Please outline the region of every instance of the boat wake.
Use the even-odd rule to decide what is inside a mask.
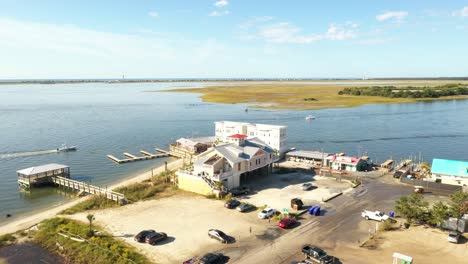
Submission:
[[[52,149],[54,150],[47,150],[35,151],[25,152],[7,153],[0,153],[0,159],[7,159],[12,158],[25,157],[39,155],[49,154],[53,153],[57,153],[59,151],[56,149]]]

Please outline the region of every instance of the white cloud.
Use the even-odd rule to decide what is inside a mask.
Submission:
[[[455,16],[464,17],[468,17],[468,6],[466,6],[461,9],[453,12],[452,15]]]
[[[370,38],[372,39],[367,39],[359,41],[358,43],[362,45],[374,45],[385,44],[393,41],[396,39],[390,38]]]
[[[308,44],[323,40],[329,40],[333,41],[338,40],[338,41],[356,38],[357,36],[356,29],[360,26],[356,23],[348,22],[342,25],[336,24],[330,24],[326,32],[319,34],[303,34],[302,29],[288,22],[282,22],[262,27],[258,33],[256,38],[261,38],[268,42],[277,43],[293,43]],[[248,39],[253,39],[250,34]]]
[[[331,24],[328,29],[325,35],[326,39],[333,40],[344,40],[349,39],[357,37],[356,36],[355,32],[351,29],[347,28],[347,27],[334,24]],[[349,26],[353,27],[351,28],[355,28],[358,27],[353,25],[355,24],[353,24]]]
[[[264,23],[270,21],[274,19],[274,17],[270,16],[264,16],[260,17],[255,17],[251,19],[247,20],[243,22],[238,25],[238,28],[243,29],[245,30],[253,27],[259,24]]]
[[[301,29],[287,22],[280,22],[282,23],[277,23],[263,28],[259,33],[260,36],[268,42],[279,43],[300,43],[304,44],[311,43],[318,41],[322,39],[322,37],[318,35],[301,35]]]
[[[159,17],[159,13],[155,11],[151,11],[147,14],[151,17],[152,17],[156,18]]]
[[[220,1],[216,1],[214,4],[214,6],[221,8],[225,7],[225,6],[229,5],[229,2],[226,0],[218,0]]]
[[[215,10],[208,14],[208,16],[224,16],[230,14],[230,11],[227,10],[223,11],[217,11]]]
[[[401,22],[402,22],[403,19],[409,15],[409,13],[405,11],[390,11],[378,15],[377,14],[376,19],[381,22],[388,20],[393,20],[398,23]]]

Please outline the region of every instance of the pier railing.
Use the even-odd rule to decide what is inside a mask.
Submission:
[[[124,194],[116,192],[109,190],[83,182],[78,181],[58,176],[54,176],[56,177],[51,177],[51,181],[55,184],[61,186],[73,189],[73,190],[91,194],[104,196],[108,199],[121,203],[126,203],[126,198]]]

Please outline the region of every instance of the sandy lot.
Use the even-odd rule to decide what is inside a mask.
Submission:
[[[412,227],[408,230],[400,231],[394,231],[379,233],[377,241],[378,244],[377,249],[371,249],[359,248],[356,246],[347,246],[339,247],[333,250],[343,258],[347,260],[346,263],[391,263],[392,259],[391,255],[395,252],[401,253],[413,257],[413,263],[442,263],[459,264],[467,263],[468,255],[468,244],[465,238],[461,244],[454,244],[447,242],[447,237],[448,233],[437,229],[425,229],[422,227]]]
[[[305,205],[316,205],[322,201],[322,198],[326,198],[335,193],[342,192],[350,187],[350,184],[344,182],[339,182],[328,178],[315,175],[313,176],[300,173],[291,173],[287,174],[276,174],[256,180],[254,183],[248,185],[256,192],[255,194],[239,197],[243,200],[258,206],[267,205],[279,210],[286,208],[290,208],[290,200],[293,198],[301,198]],[[308,182],[312,183],[314,187],[313,189],[306,191],[302,191],[302,184]]]
[[[46,219],[51,218],[61,211],[71,207],[83,201],[89,197],[82,197],[64,203],[58,206],[36,213],[32,215],[21,218],[14,221],[0,226],[0,235],[17,232],[15,231],[26,229]],[[153,172],[149,171],[141,174],[136,175],[113,185],[109,187],[111,189],[130,184],[143,181],[150,178]],[[168,163],[168,169],[175,169],[181,167],[183,164],[182,160],[176,160]],[[159,173],[165,170],[163,165],[154,170],[154,173]]]
[[[116,208],[93,212],[97,224],[103,226],[106,230],[134,246],[157,263],[179,263],[192,257],[220,250],[227,246],[209,238],[207,234],[208,230],[214,228],[219,229],[236,238],[236,242],[232,246],[254,239],[255,235],[263,232],[269,226],[268,222],[257,218],[257,212],[241,213],[236,210],[224,208],[224,201],[212,200],[202,197],[189,194],[179,195],[159,200],[152,200]],[[143,229],[154,229],[168,234],[168,240],[154,246],[138,243],[133,240],[133,236]],[[70,217],[82,221],[86,220],[86,213],[81,213]],[[253,227],[251,236],[249,227]]]

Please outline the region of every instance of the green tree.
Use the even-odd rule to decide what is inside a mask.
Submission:
[[[88,237],[90,237],[94,235],[94,233],[92,227],[92,223],[95,219],[94,215],[93,214],[89,214],[88,213],[87,218],[89,222],[89,229],[87,233]]]
[[[428,220],[429,223],[435,225],[439,225],[443,223],[444,221],[450,217],[450,210],[449,206],[444,203],[440,201],[439,201],[432,206],[431,211],[431,216]]]
[[[468,212],[468,193],[462,191],[458,191],[450,195],[451,203],[451,212],[453,216],[458,218],[462,216],[463,214],[467,214]]]
[[[395,210],[399,213],[406,218],[408,223],[414,223],[414,221],[424,220],[425,214],[428,210],[429,203],[423,200],[423,195],[414,193],[409,196],[403,196],[398,199],[395,203]]]

